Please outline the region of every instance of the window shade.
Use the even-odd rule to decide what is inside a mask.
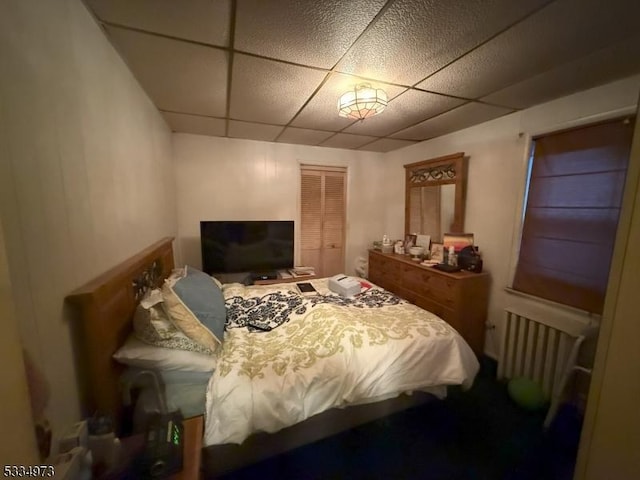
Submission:
[[[518,262],[513,284],[513,289],[595,313],[602,313],[618,219],[621,205],[633,131],[633,122],[617,120],[609,122],[543,136],[535,139],[530,179]]]

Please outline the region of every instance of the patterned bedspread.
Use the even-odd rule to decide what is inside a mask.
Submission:
[[[289,321],[291,315],[303,315],[316,305],[327,304],[358,308],[378,308],[388,305],[397,305],[403,301],[393,294],[381,289],[372,289],[354,297],[349,298],[336,295],[317,295],[306,297],[294,291],[280,291],[248,297],[237,296],[226,299],[227,315],[227,321],[226,328],[246,328],[250,331],[269,331]]]
[[[217,368],[210,380],[207,395],[205,444],[239,443],[256,431],[275,432],[333,407],[370,402],[392,397],[406,391],[423,390],[454,384],[470,385],[478,370],[478,362],[470,348],[454,329],[434,315],[402,300],[381,289],[375,288],[352,299],[339,297],[328,290],[326,279],[312,281],[320,296],[304,297],[294,292],[289,284],[245,287],[239,284],[225,285],[223,290],[228,308],[228,325],[223,346],[218,356]]]

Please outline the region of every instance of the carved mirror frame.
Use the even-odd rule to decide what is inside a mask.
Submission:
[[[466,195],[467,161],[463,151],[453,154],[404,165],[406,174],[405,191],[405,235],[410,234],[410,212],[411,188],[416,187],[434,186],[450,184],[455,184],[455,194],[454,217],[451,227],[451,232],[459,233],[464,232],[464,219]]]

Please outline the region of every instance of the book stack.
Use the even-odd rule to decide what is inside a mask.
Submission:
[[[294,278],[301,277],[310,276],[314,276],[315,272],[314,267],[308,267],[298,266],[300,267],[295,267],[289,270],[289,272]]]

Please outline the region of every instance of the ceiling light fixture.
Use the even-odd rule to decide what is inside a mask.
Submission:
[[[355,86],[354,89],[343,94],[338,101],[339,115],[343,117],[361,120],[374,116],[382,112],[387,105],[387,94],[381,89],[373,89],[370,84],[364,83]]]

